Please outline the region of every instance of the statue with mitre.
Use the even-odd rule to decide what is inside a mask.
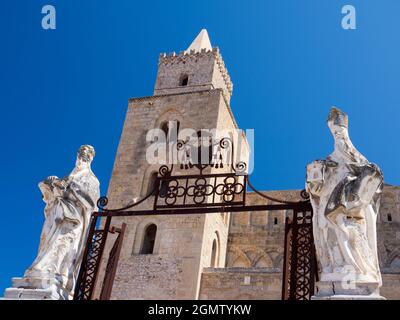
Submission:
[[[330,111],[327,122],[334,139],[334,150],[326,159],[314,161],[307,166],[307,177],[306,188],[309,194],[314,213],[313,218],[313,233],[319,269],[319,282],[317,286],[318,292],[316,297],[331,299],[382,299],[378,292],[382,282],[377,251],[377,237],[376,224],[379,208],[380,195],[383,187],[383,174],[378,166],[370,162],[353,146],[348,133],[348,116],[340,110],[334,107]]]

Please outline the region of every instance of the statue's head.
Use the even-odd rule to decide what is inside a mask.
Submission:
[[[348,128],[348,118],[347,114],[346,114],[339,109],[335,107],[332,107],[328,116],[327,123],[330,130],[334,136],[347,132]]]
[[[77,154],[77,162],[81,163],[83,163],[81,162],[90,164],[92,161],[95,155],[95,151],[93,147],[89,145],[84,145],[80,147]]]

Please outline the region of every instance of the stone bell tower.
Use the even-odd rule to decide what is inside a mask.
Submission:
[[[187,49],[179,53],[161,54],[158,63],[158,72],[153,96],[129,99],[128,108],[108,190],[109,208],[119,208],[144,198],[151,190],[160,165],[149,164],[146,160],[146,150],[150,143],[145,141],[148,130],[154,128],[165,128],[167,121],[178,121],[180,128],[207,129],[233,129],[238,128],[230,109],[230,100],[232,92],[232,83],[218,48],[212,47],[206,30],[204,28]],[[125,222],[127,227],[111,298],[116,299],[197,299],[203,267],[224,267],[230,214],[215,213],[204,215],[160,215],[113,218],[113,226]],[[151,209],[154,202],[154,195],[147,200],[134,209]],[[105,265],[104,260],[102,265],[103,273]],[[101,273],[97,279],[102,279]],[[98,283],[96,290],[100,287]]]

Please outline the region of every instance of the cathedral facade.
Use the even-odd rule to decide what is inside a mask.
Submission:
[[[287,210],[273,211],[179,215],[154,215],[113,218],[113,224],[127,223],[126,231],[112,291],[111,299],[281,299],[285,232],[285,219],[292,214]],[[146,150],[149,144],[146,140],[148,129],[157,128],[167,131],[171,120],[182,128],[235,130],[237,125],[230,107],[230,102],[233,86],[219,49],[212,47],[206,30],[202,30],[187,50],[177,53],[160,55],[153,96],[130,99],[108,191],[109,208],[117,208],[144,198],[151,190],[160,165],[149,164],[146,160]],[[400,299],[400,198],[400,187],[385,185],[378,221],[378,247],[383,283],[381,294],[389,299]],[[293,201],[300,199],[300,190],[268,191],[264,193],[273,197]],[[250,204],[266,204],[266,200],[259,197],[254,193],[248,193],[246,201]],[[103,258],[95,294],[99,295],[106,264]],[[153,209],[154,196],[139,204],[138,209]],[[244,143],[242,153],[248,157],[248,149]],[[109,244],[102,257],[108,257]]]

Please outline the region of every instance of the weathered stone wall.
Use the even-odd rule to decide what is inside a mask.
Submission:
[[[204,300],[214,300],[218,299],[225,300],[281,300],[281,272],[275,271],[277,270],[244,268],[236,268],[214,269],[210,268],[203,271],[199,299]]]
[[[229,237],[227,259],[227,267],[254,268],[282,268],[283,258],[284,230],[286,217],[291,216],[292,212],[281,210],[279,211],[268,211],[250,212],[232,213],[231,224],[229,233]],[[295,201],[300,200],[300,191],[295,190],[293,191],[274,191],[264,192],[265,194],[278,199],[285,199],[289,201]],[[271,201],[263,198],[254,193],[248,193],[246,201],[248,205],[258,205],[271,203]]]
[[[226,268],[210,268],[203,270],[199,299],[220,299],[255,300],[259,299],[274,300],[281,299],[282,283],[283,250],[285,218],[292,215],[292,211],[271,211],[249,212],[231,213],[231,219],[228,242]],[[271,197],[291,201],[300,201],[300,190],[290,190],[288,191],[276,191],[262,192]],[[272,203],[271,201],[249,192],[246,201],[248,205],[256,205]]]
[[[196,296],[197,280],[196,275],[199,271],[201,252],[201,244],[203,240],[204,215],[193,215],[184,217],[175,215],[166,217],[155,216],[147,219],[141,219],[127,218],[127,236],[124,241],[123,251],[118,267],[112,294],[112,299],[192,299]],[[143,234],[143,226],[149,222],[155,223],[158,227],[156,243],[153,254],[139,254]]]
[[[218,299],[225,300],[280,300],[282,289],[282,274],[281,270],[257,268],[228,268],[214,269],[210,268],[203,271],[199,299],[206,300],[214,300]],[[386,273],[382,275],[384,285],[383,285],[380,291],[381,295],[390,300],[400,300],[399,290],[400,286],[400,274],[388,274]]]
[[[383,285],[380,290],[380,294],[384,297],[389,300],[400,300],[400,273],[394,274],[393,274],[386,273],[382,274]]]
[[[383,285],[381,289],[381,293],[385,298],[400,300],[400,187],[396,186],[385,185],[382,196],[377,229],[378,243],[378,252],[383,281]]]
[[[380,264],[382,272],[400,273],[400,187],[390,186],[386,185],[382,194],[377,233],[378,231],[378,251],[380,259]]]

